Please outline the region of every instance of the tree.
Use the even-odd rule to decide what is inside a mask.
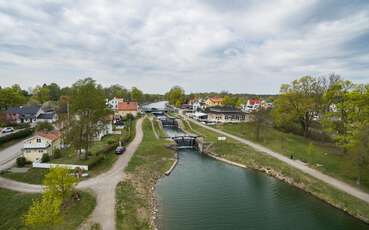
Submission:
[[[137,101],[135,102],[141,103],[143,99],[143,93],[142,91],[135,87],[134,86],[131,90],[131,100],[133,101]]]
[[[55,83],[51,83],[51,84],[47,86],[49,93],[49,98],[54,101],[58,101],[60,96],[61,96],[61,90],[59,86]]]
[[[95,81],[89,78],[77,81],[74,85],[73,84],[70,108],[70,132],[68,135],[72,144],[77,151],[79,157],[81,160],[82,152],[82,148],[85,152],[84,159],[88,159],[89,148],[93,140],[95,134],[105,125],[106,121],[105,117],[109,112],[105,105],[105,97],[103,89],[101,85],[97,85]]]
[[[260,141],[261,137],[261,133],[263,125],[264,125],[267,120],[269,112],[268,110],[263,107],[260,107],[258,110],[254,111],[252,115],[253,115],[253,121],[255,126],[255,130],[256,140],[259,141]]]
[[[223,104],[225,105],[237,107],[244,103],[245,101],[244,99],[236,96],[231,96],[227,95],[225,96],[224,96],[223,100]]]
[[[180,107],[185,101],[185,92],[181,87],[177,86],[171,88],[169,92],[166,93],[166,97],[169,102],[169,104],[173,105],[177,107]]]
[[[49,88],[45,85],[43,86],[36,86],[36,88],[34,88],[32,94],[33,92],[33,98],[39,102],[39,103],[43,104],[45,102],[50,100],[49,92]]]
[[[50,131],[54,130],[54,126],[50,123],[46,122],[40,122],[38,123],[37,123],[36,127],[36,131]]]
[[[51,193],[46,193],[39,199],[33,201],[32,205],[24,217],[25,225],[33,229],[51,229],[59,224],[63,221],[61,213],[61,209],[62,201],[59,197],[54,197]]]
[[[0,88],[0,110],[2,109],[6,109],[13,106],[17,106],[21,105],[25,103],[27,99],[25,95],[24,96],[24,91],[18,86],[20,85],[13,85],[12,87]]]
[[[128,90],[123,87],[123,86],[116,84],[115,85],[111,85],[110,87],[104,89],[106,97],[110,100],[115,97],[119,98],[123,98],[125,101],[129,101],[130,100],[130,96]]]
[[[331,133],[337,142],[342,146],[344,146],[348,143],[347,136],[349,127],[351,123],[349,119],[349,112],[353,110],[353,105],[349,98],[350,92],[354,86],[352,82],[343,80],[336,77],[331,83],[324,97],[328,106],[326,113],[324,115],[323,122],[322,122],[326,130]],[[346,151],[345,146],[344,149]]]
[[[60,198],[62,201],[72,193],[78,181],[77,181],[76,177],[70,175],[70,170],[66,168],[62,167],[55,167],[50,170],[48,174],[46,174],[44,179],[43,181],[43,185],[46,186],[46,193],[50,193],[54,197]]]
[[[285,84],[281,86],[281,95],[275,100],[273,114],[276,125],[283,127],[287,127],[292,124],[296,123],[300,125],[302,129],[304,137],[308,137],[310,134],[310,129],[314,119],[318,118],[324,107],[323,96],[326,90],[325,80],[321,78],[315,78],[308,76],[293,81],[291,84]]]

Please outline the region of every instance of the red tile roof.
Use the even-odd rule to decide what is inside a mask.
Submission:
[[[217,102],[221,102],[219,103],[223,102],[223,98],[219,97],[212,97],[208,99],[212,100],[210,101]]]
[[[138,106],[137,102],[119,102],[117,108],[118,111],[136,111],[138,110]]]
[[[257,104],[261,104],[261,100],[256,98],[253,98],[249,100],[249,104],[252,105]]]
[[[54,141],[60,138],[61,137],[61,133],[58,131],[52,131],[48,132],[39,132],[35,135],[43,137],[52,141]]]

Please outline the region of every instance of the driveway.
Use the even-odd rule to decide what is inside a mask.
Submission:
[[[110,170],[96,177],[80,182],[77,186],[77,188],[82,190],[87,189],[92,190],[96,196],[97,204],[93,212],[85,223],[81,225],[81,229],[90,229],[92,223],[99,223],[104,230],[112,230],[116,228],[115,194],[115,190],[118,183],[124,179],[124,170],[128,164],[129,161],[137,149],[141,142],[143,137],[142,127],[143,117],[137,121],[136,128],[136,135],[132,142],[128,145],[124,154],[120,156],[116,162]],[[35,193],[42,192],[42,185],[33,185],[6,179],[0,176],[0,187],[16,191],[30,193]]]
[[[21,155],[21,151],[23,147],[23,141],[19,141],[19,142],[0,151],[0,171],[2,171],[7,169],[15,165],[15,161],[18,156]]]
[[[223,136],[226,136],[246,145],[250,146],[256,150],[262,152],[288,164],[289,165],[300,170],[305,173],[326,183],[339,190],[347,193],[368,203],[369,203],[369,194],[357,188],[335,178],[327,175],[315,169],[311,168],[300,161],[293,160],[279,153],[273,151],[263,146],[242,138],[214,128],[205,125],[193,119],[188,118],[183,115],[184,119],[190,120],[200,126],[207,129],[217,133]]]

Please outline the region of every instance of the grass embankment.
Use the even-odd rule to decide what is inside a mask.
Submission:
[[[75,151],[71,148],[62,152],[60,158],[54,159],[51,160],[51,163],[64,164],[89,165],[89,170],[88,172],[91,178],[109,170],[118,158],[118,157],[115,153],[115,148],[119,140],[124,140],[122,144],[127,144],[132,141],[135,135],[135,127],[136,121],[131,122],[131,128],[122,130],[122,135],[108,135],[102,138],[102,140],[94,143],[91,147],[91,154],[87,160],[82,160],[78,159]],[[22,182],[33,184],[42,184],[43,176],[48,173],[47,169],[30,168],[26,173],[3,172],[0,176]],[[26,167],[32,167],[30,164]]]
[[[348,194],[340,191],[319,180],[312,177],[292,167],[285,163],[263,153],[259,152],[248,146],[229,138],[225,141],[216,141],[219,135],[192,122],[188,123],[185,120],[184,127],[187,131],[201,135],[205,138],[206,141],[212,143],[209,148],[208,151],[215,155],[237,163],[243,164],[247,167],[263,171],[286,182],[294,185],[306,191],[338,208],[342,209],[350,214],[363,220],[369,223],[369,205],[363,201]]]
[[[340,149],[333,144],[314,141],[305,138],[294,134],[281,132],[271,127],[262,126],[262,134],[260,140],[257,140],[255,133],[255,125],[251,123],[242,123],[240,124],[227,124],[215,126],[217,128],[240,137],[259,143],[273,150],[289,157],[289,156],[293,155],[294,159],[298,159],[309,164],[312,167],[323,172],[324,173],[340,179],[352,185],[359,187],[364,190],[369,191],[369,166],[363,173],[361,179],[361,186],[356,185],[356,182],[359,168],[355,161],[355,157],[349,154],[343,154],[341,149]]]
[[[170,167],[174,160],[175,155],[174,151],[170,150],[166,146],[169,142],[156,138],[153,132],[151,122],[146,118],[143,123],[143,129],[144,135],[143,140],[138,149],[130,161],[126,169],[127,179],[116,187],[116,197],[117,225],[117,229],[152,229],[152,225],[151,220],[154,203],[153,200],[153,192],[152,190],[156,183],[157,179],[163,175]]]
[[[159,137],[165,137],[167,136],[165,132],[161,127],[160,122],[158,119],[154,118],[153,120],[153,124],[157,134],[158,134]]]
[[[24,225],[23,216],[28,210],[32,204],[32,200],[39,198],[42,194],[28,194],[16,192],[0,188],[0,229],[27,229]],[[87,216],[90,215],[96,204],[95,198],[88,193],[82,191],[81,196],[81,200],[66,205],[62,212],[63,217],[64,221],[57,229],[77,229],[78,227]]]

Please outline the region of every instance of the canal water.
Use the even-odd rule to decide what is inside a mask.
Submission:
[[[156,190],[159,208],[159,216],[158,225],[161,230],[271,230],[353,230],[369,229],[369,226],[360,221],[296,188],[257,171],[244,169],[223,163],[192,150],[187,149],[178,151],[180,160],[172,174],[159,180]],[[170,136],[181,134],[181,130],[165,129]]]

